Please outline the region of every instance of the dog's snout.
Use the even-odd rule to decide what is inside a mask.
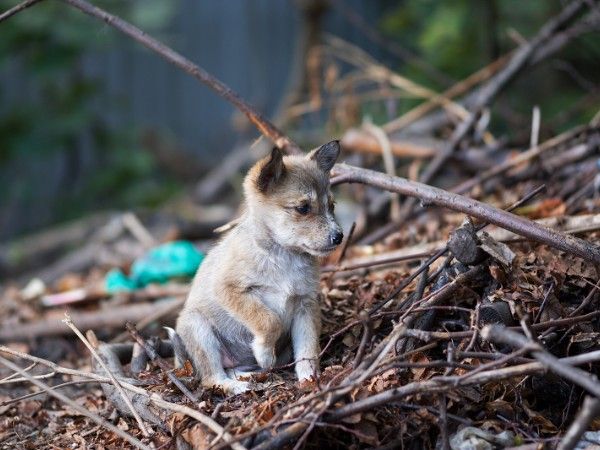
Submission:
[[[338,245],[342,242],[343,238],[343,232],[339,230],[335,230],[330,236],[331,243],[334,245]]]

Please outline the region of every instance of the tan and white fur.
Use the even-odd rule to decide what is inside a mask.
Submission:
[[[226,369],[257,364],[262,368],[288,363],[293,356],[297,378],[302,381],[318,374],[320,311],[318,299],[318,285],[319,277],[318,258],[329,253],[341,242],[343,234],[333,215],[333,200],[330,190],[329,173],[339,154],[339,142],[333,141],[305,155],[284,156],[278,149],[252,167],[244,180],[245,209],[237,223],[208,254],[195,276],[190,293],[178,319],[176,328],[193,363],[196,373],[204,386],[217,386],[229,393],[241,393],[249,388],[249,383],[228,376]]]

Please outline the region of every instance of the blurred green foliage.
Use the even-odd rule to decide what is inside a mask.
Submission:
[[[98,109],[98,100],[106,95],[102,82],[85,74],[83,70],[83,53],[110,51],[116,32],[60,2],[49,1],[40,3],[2,23],[0,30],[0,73],[27,74],[11,86],[0,85],[0,154],[0,168],[10,166],[15,160],[50,161],[60,155],[77,160],[82,141],[96,154],[87,157],[99,162],[92,171],[81,173],[78,166],[72,175],[79,177],[76,190],[71,188],[75,183],[63,182],[64,191],[53,206],[59,220],[74,217],[84,211],[99,207],[119,208],[134,205],[152,205],[168,196],[177,186],[173,180],[156,180],[157,168],[152,156],[140,147],[138,133],[133,124],[123,123],[115,127],[104,124],[102,111]],[[169,23],[178,3],[168,0],[146,0],[140,1],[98,0],[95,4],[131,21],[143,29],[157,33]],[[15,180],[0,192],[0,201],[9,199],[22,205],[34,204],[35,189],[30,189],[24,180]],[[0,0],[0,12],[15,5],[15,0]],[[120,107],[116,99],[107,99],[114,112]],[[17,85],[20,92],[7,92]]]
[[[533,37],[544,23],[562,9],[562,3],[558,0],[452,0],[446,1],[420,0],[399,2],[383,18],[380,29],[389,37],[412,49],[430,64],[456,80],[462,79],[516,47],[515,36],[519,35],[526,39]],[[521,76],[502,93],[493,110],[497,117],[498,109],[502,110],[502,120],[493,120],[492,125],[497,131],[508,132],[507,127],[519,121],[529,121],[533,105],[540,106],[545,123],[557,122],[557,130],[564,129],[590,119],[597,110],[597,102],[578,105],[578,100],[598,87],[598,77],[600,73],[600,34],[596,32],[577,38],[552,57],[552,61],[546,61]],[[444,87],[433,81],[413,64],[398,68],[404,75],[439,90]],[[405,111],[415,105],[416,101],[404,101],[402,106]]]

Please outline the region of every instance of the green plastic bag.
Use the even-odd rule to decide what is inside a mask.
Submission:
[[[115,269],[108,272],[105,278],[105,286],[108,292],[127,291],[143,287],[151,283],[163,283],[173,278],[192,277],[195,273],[204,258],[204,254],[198,251],[190,241],[174,241],[159,246],[152,249],[133,263],[129,278],[121,270]]]

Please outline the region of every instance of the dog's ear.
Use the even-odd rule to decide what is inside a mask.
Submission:
[[[334,140],[322,146],[308,154],[308,158],[309,158],[315,161],[320,169],[325,172],[329,172],[334,165],[339,155],[340,151],[340,145],[338,140]]]
[[[285,166],[283,162],[283,156],[282,152],[278,147],[274,147],[268,160],[265,157],[265,162],[261,168],[256,183],[257,183],[257,187],[260,192],[264,192],[280,180],[285,173]]]

